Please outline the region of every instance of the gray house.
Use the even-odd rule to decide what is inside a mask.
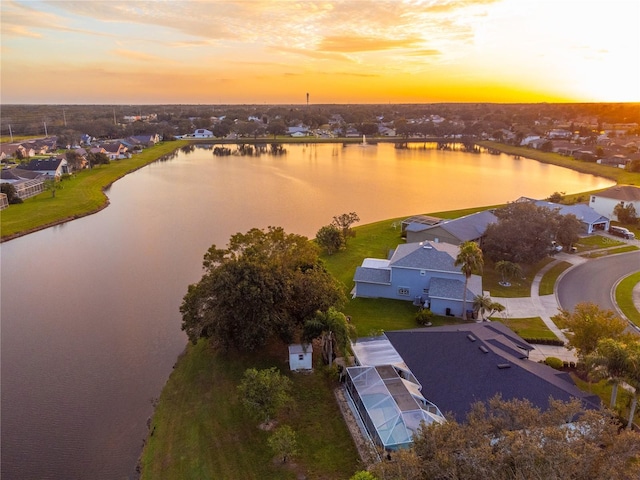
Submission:
[[[591,234],[597,231],[607,231],[609,227],[610,221],[607,217],[602,215],[588,205],[584,204],[564,205],[541,200],[535,200],[527,199],[539,207],[545,207],[551,210],[556,210],[562,215],[574,214],[580,220],[584,233]],[[527,201],[526,197],[523,197],[517,201]]]
[[[430,225],[424,223],[412,222],[405,227],[407,242],[411,243],[423,241],[443,242],[458,245],[463,242],[468,241],[479,241],[484,234],[488,225],[497,222],[497,218],[490,209],[481,212],[450,220],[442,221],[438,223]]]
[[[450,244],[430,242],[400,244],[387,259],[364,259],[362,266],[358,267],[354,277],[355,287],[353,291],[354,297],[367,298],[385,298],[411,301],[417,305],[421,305],[440,315],[463,316],[463,299],[465,276],[454,263],[459,251],[458,247]],[[475,296],[482,293],[482,278],[477,275],[472,275],[469,281],[466,297],[469,305]]]

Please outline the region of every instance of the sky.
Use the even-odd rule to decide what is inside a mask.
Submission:
[[[260,0],[121,1],[117,0],[0,0],[0,104],[306,104],[308,95],[310,104],[485,102],[503,103],[538,102],[640,102],[640,0],[336,0],[332,1]]]

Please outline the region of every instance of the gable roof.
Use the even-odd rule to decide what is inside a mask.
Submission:
[[[27,164],[20,167],[25,170],[38,171],[56,171],[62,162],[67,160],[60,157],[51,157],[47,159],[36,159],[32,160]]]
[[[393,267],[419,269],[460,273],[460,268],[455,266],[454,263],[458,248],[447,244],[424,241],[419,243],[399,244],[391,256],[389,266]]]
[[[640,200],[640,189],[639,187],[623,185],[618,185],[592,195],[596,197],[600,197],[609,198],[622,201],[630,201],[632,202]]]
[[[449,412],[459,421],[464,421],[474,402],[488,400],[498,394],[504,399],[526,399],[542,410],[548,409],[550,397],[564,401],[576,398],[580,399],[586,408],[598,408],[600,403],[597,396],[587,394],[576,387],[570,377],[547,366],[528,360],[528,351],[533,348],[505,326],[497,322],[477,324],[466,324],[391,332],[384,333],[390,342],[423,387],[423,395],[438,406],[444,412]]]
[[[585,204],[564,205],[541,200],[534,202],[536,206],[548,208],[552,210],[557,210],[562,215],[574,214],[581,222],[591,224],[599,222],[607,221],[609,220],[589,206]]]
[[[489,224],[499,221],[490,209],[454,219],[443,221],[435,225],[427,226],[423,225],[419,226],[413,226],[411,231],[425,231],[436,228],[441,228],[462,242],[466,241],[475,240],[481,237],[485,232]]]

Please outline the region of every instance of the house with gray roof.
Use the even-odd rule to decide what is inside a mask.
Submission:
[[[601,405],[598,396],[584,392],[575,385],[569,374],[529,359],[528,355],[533,347],[500,322],[485,322],[387,332],[374,343],[358,340],[354,347],[356,364],[362,366],[392,365],[401,376],[420,386],[420,394],[448,417],[464,422],[473,404],[479,401],[485,402],[499,394],[503,400],[526,399],[542,411],[548,410],[550,398],[567,402],[577,397],[585,409],[597,409]]]
[[[428,241],[440,243],[441,242],[457,245],[466,241],[480,241],[486,230],[488,225],[497,222],[497,217],[494,215],[492,210],[487,210],[454,219],[441,221],[437,223],[430,225],[424,223],[410,222],[405,228],[407,242],[415,242]]]
[[[556,210],[562,215],[574,214],[581,223],[584,233],[591,234],[597,231],[607,231],[609,227],[610,221],[608,217],[601,214],[596,211],[588,205],[584,204],[565,205],[541,200],[526,199],[526,197],[522,197],[519,201],[530,201],[539,207],[545,207],[551,210]]]
[[[423,306],[440,315],[463,316],[463,299],[465,287],[465,277],[459,267],[454,264],[459,251],[458,247],[450,244],[430,242],[399,244],[387,259],[366,258],[356,270],[354,277],[355,286],[353,292],[354,297],[367,298],[386,298],[410,301],[419,306]],[[469,305],[474,297],[482,293],[482,278],[473,274],[469,280],[466,296]]]
[[[591,195],[589,204],[592,209],[602,215],[617,221],[617,217],[613,212],[615,206],[622,203],[623,207],[633,203],[636,212],[640,213],[640,188],[635,186],[625,185],[617,185],[608,189]]]

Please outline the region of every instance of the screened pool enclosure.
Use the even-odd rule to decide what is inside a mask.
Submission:
[[[370,436],[376,444],[387,450],[395,450],[411,446],[413,436],[423,422],[428,425],[434,422],[440,423],[445,421],[443,415],[435,405],[424,398],[420,392],[420,385],[400,377],[399,372],[391,365],[381,365],[377,366],[360,366],[348,368],[345,382],[347,390]]]

